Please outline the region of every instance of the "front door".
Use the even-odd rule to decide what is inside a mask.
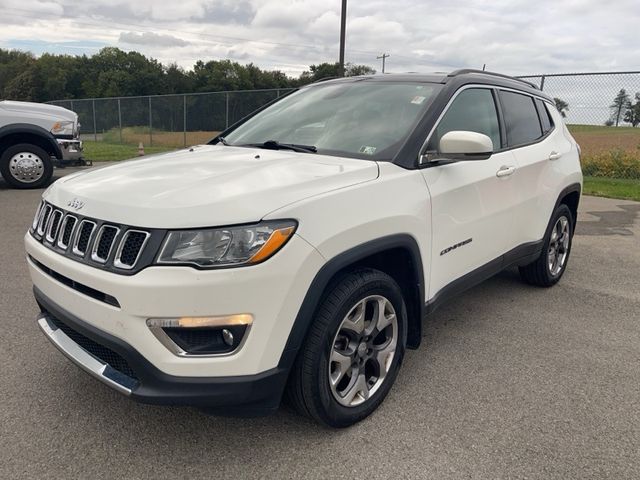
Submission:
[[[516,164],[512,151],[499,151],[502,147],[500,130],[494,94],[492,88],[474,87],[460,90],[451,103],[430,137],[427,148],[428,152],[437,152],[440,138],[449,131],[458,130],[472,131],[485,134],[491,138],[496,152],[489,159],[436,164],[430,164],[421,170],[431,196],[432,222],[432,260],[429,298],[433,298],[446,285],[463,276],[498,259],[494,266],[500,264],[500,257],[515,245],[513,205],[518,195],[512,179]]]

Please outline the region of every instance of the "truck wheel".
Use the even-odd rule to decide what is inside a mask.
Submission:
[[[567,266],[572,243],[574,220],[570,209],[566,205],[562,204],[555,210],[548,228],[541,255],[535,262],[519,268],[520,275],[524,281],[532,285],[547,287],[553,286],[560,280]]]
[[[22,144],[13,145],[6,149],[0,158],[0,172],[7,183],[14,188],[39,188],[44,186],[50,181],[53,174],[53,165],[50,155],[39,146],[24,143]]]
[[[312,418],[320,423],[333,427],[346,427],[364,419],[380,405],[392,387],[402,362],[406,344],[407,318],[405,305],[400,288],[392,278],[383,272],[371,269],[361,269],[344,276],[330,286],[313,319],[309,332],[294,364],[287,389],[287,399],[299,412]]]

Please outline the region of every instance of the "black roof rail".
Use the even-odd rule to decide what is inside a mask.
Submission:
[[[535,83],[531,82],[518,78],[494,72],[487,71],[476,69],[459,69],[452,72],[447,75],[449,77],[454,77],[460,75],[472,73],[479,74],[483,74],[503,78],[512,80],[523,83],[539,91],[539,87]]]
[[[326,76],[328,77],[323,77],[319,79],[312,82],[311,83],[313,84],[331,80],[342,78],[344,78],[345,77],[333,76]]]

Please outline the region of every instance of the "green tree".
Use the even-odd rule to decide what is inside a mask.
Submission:
[[[337,77],[339,76],[339,63],[325,63],[327,62],[316,65],[310,65],[309,70],[302,73],[299,80],[301,84],[311,83],[323,79]],[[377,72],[369,66],[347,63],[345,66],[345,76],[351,76],[375,74]]]
[[[630,98],[625,89],[624,88],[619,91],[610,107],[612,113],[611,117],[614,122],[615,126],[618,127],[620,120],[624,120],[624,116],[630,105]]]
[[[566,118],[566,113],[569,109],[569,104],[565,101],[557,97],[552,98],[554,99],[555,105],[558,110],[563,118]]]
[[[640,92],[635,93],[635,103],[630,102],[624,116],[624,121],[630,123],[633,127],[637,127],[640,123]]]

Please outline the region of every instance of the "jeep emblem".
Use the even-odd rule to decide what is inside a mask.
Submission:
[[[82,209],[85,204],[84,202],[76,198],[72,199],[74,200],[69,201],[67,205],[77,211],[78,210]]]

